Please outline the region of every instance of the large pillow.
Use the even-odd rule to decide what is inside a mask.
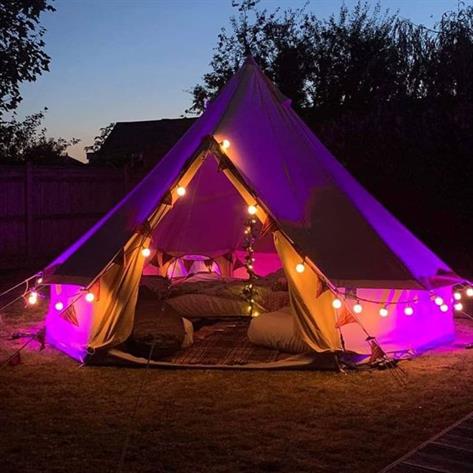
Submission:
[[[304,353],[310,351],[310,349],[301,338],[296,329],[296,322],[288,306],[280,310],[272,312],[268,312],[252,319],[249,326],[247,334],[250,341],[255,344],[289,353]]]

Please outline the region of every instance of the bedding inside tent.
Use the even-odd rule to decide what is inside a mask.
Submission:
[[[337,356],[345,352],[370,353],[368,339],[375,339],[389,353],[418,352],[453,339],[452,286],[463,281],[386,210],[341,166],[291,108],[289,102],[249,58],[183,137],[159,163],[123,200],[44,270],[44,282],[52,287],[47,321],[47,340],[79,361],[88,360],[106,354],[141,364],[146,359],[122,351],[139,323],[140,291],[151,293],[153,303],[147,309],[154,318],[173,312],[184,335],[178,349],[188,353],[177,355],[182,365],[206,366],[201,358],[192,363],[189,349],[200,349],[195,342],[230,346],[236,340],[247,354],[254,348],[254,358],[224,354],[223,358],[248,367],[294,366],[302,355],[305,364],[319,356]],[[260,319],[247,316],[241,295],[244,279],[242,235],[250,204],[263,234],[255,245],[255,270],[258,275],[256,302]],[[440,297],[444,303],[438,306],[432,301]],[[258,345],[272,354],[257,352]],[[173,364],[172,358],[161,363]],[[145,324],[152,331],[152,321]],[[142,250],[151,252],[146,258]]]

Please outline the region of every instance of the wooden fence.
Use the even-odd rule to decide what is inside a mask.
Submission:
[[[69,245],[91,226],[123,196],[127,187],[127,178],[124,170],[90,167],[38,166],[28,165],[0,166],[0,268],[22,267],[52,258]]]

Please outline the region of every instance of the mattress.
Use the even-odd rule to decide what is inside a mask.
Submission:
[[[242,298],[242,291],[246,284],[245,280],[233,278],[225,278],[217,274],[205,272],[173,281],[171,285],[163,278],[143,277],[141,283],[151,290],[161,299],[165,299],[168,304],[182,316],[192,317],[248,315],[248,303]],[[255,298],[255,305],[259,313],[275,311],[289,304],[289,295],[286,287],[279,274],[274,276],[258,279],[254,283],[256,291]]]

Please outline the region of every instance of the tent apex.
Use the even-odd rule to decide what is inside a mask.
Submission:
[[[250,53],[248,54],[247,54],[243,65],[245,66],[247,65],[258,66],[258,65],[255,60],[251,53]]]

